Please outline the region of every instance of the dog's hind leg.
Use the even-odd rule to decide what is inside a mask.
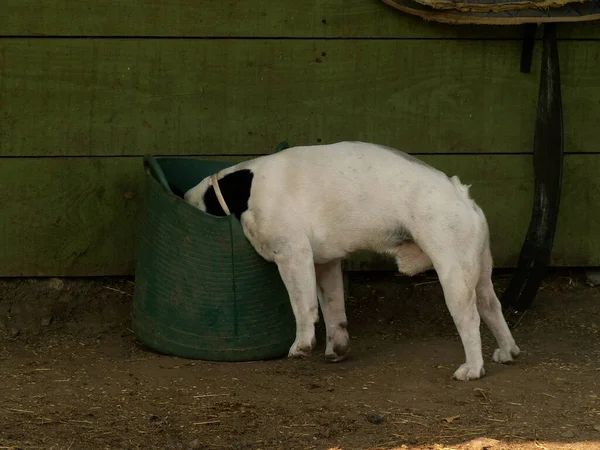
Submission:
[[[467,361],[459,367],[454,374],[454,378],[464,381],[481,378],[485,373],[482,352],[480,332],[480,317],[477,309],[476,298],[476,285],[479,273],[479,261],[452,258],[444,263],[435,265],[443,289],[445,300],[461,339]]]
[[[493,361],[503,363],[509,362],[519,355],[520,351],[510,331],[502,312],[501,304],[495,293],[491,278],[492,268],[492,258],[489,246],[483,251],[482,260],[481,271],[476,290],[477,294],[477,304],[478,310],[485,323],[495,336],[499,346],[493,353]]]
[[[327,339],[325,355],[326,359],[332,362],[336,362],[345,359],[349,346],[349,338],[347,330],[347,319],[345,311],[342,266],[341,260],[337,260],[329,263],[315,265],[319,295],[319,299],[326,327]]]

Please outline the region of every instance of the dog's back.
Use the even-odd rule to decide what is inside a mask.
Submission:
[[[311,236],[314,253],[318,260],[341,257],[340,253],[367,250],[390,253],[402,243],[436,231],[427,230],[435,224],[455,222],[458,214],[467,215],[467,222],[473,215],[475,206],[468,194],[468,187],[461,184],[456,177],[450,178],[440,171],[407,154],[382,146],[359,142],[343,142],[329,145],[297,147],[243,163],[237,167],[253,170],[254,178],[247,216],[248,222],[260,221],[261,229],[276,234],[281,227]]]

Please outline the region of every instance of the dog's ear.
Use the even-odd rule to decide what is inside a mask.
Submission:
[[[220,190],[227,205],[231,213],[239,219],[242,213],[248,209],[248,202],[252,185],[253,177],[252,171],[248,169],[244,169],[226,175],[218,181]],[[204,201],[207,213],[217,216],[224,216],[226,215],[219,203],[213,186],[211,184],[204,195]]]

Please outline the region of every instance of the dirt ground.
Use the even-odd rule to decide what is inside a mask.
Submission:
[[[350,357],[340,364],[326,363],[323,356],[323,327],[318,325],[320,344],[312,356],[303,360],[279,360],[244,363],[220,363],[188,360],[156,354],[139,343],[130,329],[133,281],[113,278],[86,280],[34,279],[0,281],[0,449],[393,449],[470,449],[475,450],[600,449],[600,287],[589,286],[582,271],[550,273],[531,310],[524,315],[512,313],[508,318],[523,355],[511,366],[490,363],[494,343],[487,328],[482,327],[487,374],[483,379],[469,382],[452,381],[451,374],[463,360],[462,348],[435,277],[420,277],[412,280],[389,273],[351,274],[347,306],[352,347]],[[510,275],[505,273],[494,278],[498,292],[502,292]]]

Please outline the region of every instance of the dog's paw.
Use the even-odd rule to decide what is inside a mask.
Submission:
[[[309,343],[304,342],[296,340],[290,348],[288,353],[288,357],[295,358],[302,358],[308,356],[311,352],[311,350],[315,347],[316,343],[316,338],[313,337]]]
[[[310,347],[300,347],[298,348],[290,348],[289,352],[288,353],[288,357],[293,358],[301,358],[305,357],[309,355],[311,351]]]
[[[327,362],[334,363],[340,362],[346,359],[347,357],[347,353],[342,355],[338,355],[335,353],[326,353],[325,356]]]
[[[339,362],[346,359],[349,348],[349,338],[347,330],[344,328],[337,328],[332,335],[327,337],[327,343],[325,353],[326,360],[330,362]]]
[[[466,381],[478,379],[485,375],[485,370],[482,364],[474,367],[470,366],[466,364],[461,365],[458,370],[454,373],[453,378],[460,381]]]
[[[520,350],[518,346],[514,345],[511,349],[507,350],[508,349],[501,349],[499,348],[494,351],[492,358],[494,362],[499,363],[508,363],[512,361],[519,356]]]
[[[333,345],[330,349],[328,345],[326,350],[325,357],[328,362],[339,362],[345,360],[349,351],[349,345],[347,341],[344,345]]]

